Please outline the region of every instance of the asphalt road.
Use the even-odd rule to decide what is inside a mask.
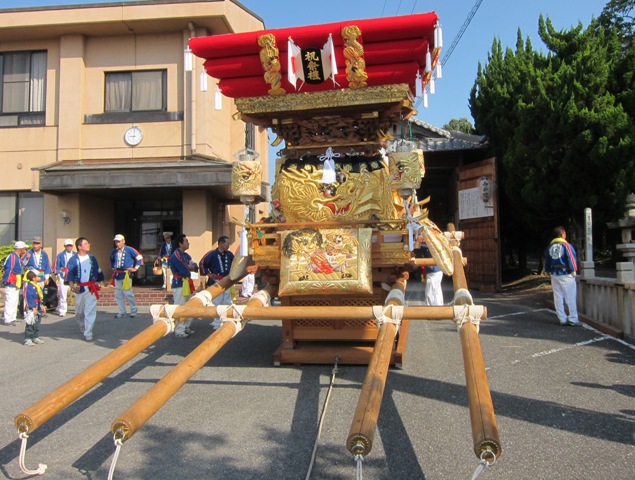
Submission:
[[[475,292],[475,303],[487,305],[490,318],[481,324],[480,336],[504,452],[498,461],[478,478],[494,480],[587,479],[635,479],[635,348],[589,328],[560,327],[554,314],[539,298],[525,294],[484,296]],[[333,369],[332,365],[272,367],[272,355],[281,339],[279,322],[253,321],[233,339],[146,423],[121,449],[113,479],[199,479],[282,480],[306,478]],[[473,452],[460,344],[456,328],[449,322],[412,322],[403,370],[390,370],[373,447],[363,464],[363,479],[470,479],[479,462]],[[208,322],[199,320],[191,326],[199,332],[188,340],[164,337],[31,434],[25,461],[29,469],[42,462],[49,466],[44,479],[107,479],[115,449],[109,425],[212,332]],[[3,403],[0,433],[0,473],[11,480],[27,478],[18,467],[20,444],[13,422],[15,416],[152,323],[148,312],[135,319],[113,319],[113,308],[99,310],[94,343],[84,342],[73,317],[59,318],[49,314],[40,330],[46,344],[30,348],[22,345],[23,327],[0,326],[0,385]],[[325,414],[311,479],[355,479],[357,469],[345,445],[366,368],[340,364]],[[418,305],[420,285],[409,284],[408,301]]]

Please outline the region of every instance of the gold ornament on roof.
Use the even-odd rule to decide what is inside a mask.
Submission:
[[[366,82],[368,75],[365,71],[366,64],[364,57],[364,51],[363,47],[357,40],[361,35],[361,30],[356,26],[352,25],[343,28],[341,34],[345,41],[343,52],[345,59],[347,79],[349,83],[349,87],[354,89],[368,86]]]
[[[283,95],[287,92],[281,86],[281,82],[282,76],[280,72],[281,70],[281,65],[279,59],[279,51],[276,45],[275,35],[271,34],[266,34],[258,37],[258,44],[261,48],[260,53],[260,58],[262,66],[265,71],[264,76],[264,81],[272,86],[267,93],[274,96]]]

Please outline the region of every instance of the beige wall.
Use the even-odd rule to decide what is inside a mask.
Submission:
[[[172,161],[186,158],[193,153],[232,162],[234,153],[244,148],[244,123],[231,119],[236,110],[233,100],[224,97],[222,111],[214,110],[215,79],[208,78],[208,92],[199,92],[199,75],[204,61],[195,57],[194,73],[185,73],[183,66],[183,50],[191,34],[188,23],[193,21],[196,35],[251,31],[264,28],[263,22],[229,0],[223,2],[202,0],[189,3],[136,5],[132,3],[98,8],[30,9],[0,13],[0,51],[47,50],[46,126],[26,128],[0,128],[0,165],[6,174],[0,177],[0,191],[39,191],[39,168],[59,162],[112,163],[143,161]],[[167,111],[183,113],[184,121],[135,122],[144,132],[143,142],[135,147],[128,147],[122,137],[131,123],[85,124],[85,115],[98,115],[104,113],[105,72],[137,70],[167,69]],[[107,258],[113,246],[113,200],[75,193],[44,195],[44,226],[45,248],[50,248],[53,255],[61,251],[64,238],[88,237],[103,270],[109,270]],[[235,228],[227,222],[229,208],[206,191],[183,191],[183,229],[192,242],[191,254],[197,261],[224,233],[236,240]],[[257,136],[257,148],[267,176],[267,134],[265,130]],[[59,212],[64,209],[69,211],[72,223],[64,224]],[[232,216],[242,219],[243,207],[232,207]]]

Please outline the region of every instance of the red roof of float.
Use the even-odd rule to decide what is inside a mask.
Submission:
[[[280,86],[288,93],[293,93],[297,90],[287,79],[287,54],[289,37],[300,48],[322,48],[331,34],[339,73],[335,74],[336,86],[330,78],[319,84],[304,83],[300,92],[314,92],[348,87],[342,30],[346,26],[357,26],[361,31],[361,36],[356,39],[363,46],[367,86],[375,86],[408,83],[414,96],[416,76],[419,71],[425,85],[430,75],[426,70],[426,53],[430,52],[432,69],[436,65],[440,51],[434,44],[434,30],[439,18],[435,12],[403,16],[338,22],[326,24],[210,36],[190,39],[189,45],[195,55],[205,60],[204,67],[209,75],[220,80],[219,87],[224,95],[235,98],[265,96],[271,87],[264,79],[258,40],[262,35],[271,34],[275,37],[282,77]]]

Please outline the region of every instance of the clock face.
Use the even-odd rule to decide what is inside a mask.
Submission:
[[[141,130],[137,127],[131,127],[125,132],[124,136],[124,140],[127,144],[131,146],[135,146],[139,144],[143,138],[143,134]]]

